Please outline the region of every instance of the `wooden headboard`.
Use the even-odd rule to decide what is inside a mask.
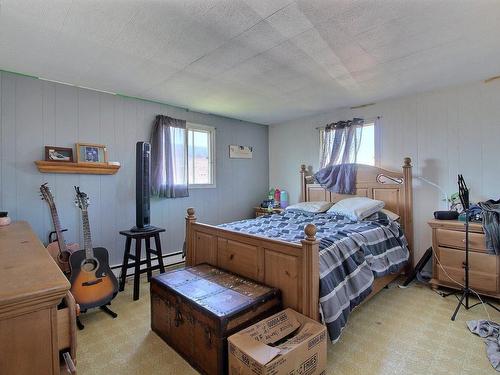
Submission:
[[[400,222],[408,242],[411,254],[413,253],[413,214],[412,181],[412,169],[411,160],[408,156],[404,161],[401,172],[395,172],[372,166],[359,164],[356,179],[356,192],[354,196],[362,196],[380,200],[385,202],[385,208],[394,212],[400,216]],[[302,164],[300,172],[301,180],[301,202],[314,201],[323,201],[336,202],[342,199],[351,197],[354,195],[345,195],[329,192],[319,184],[307,182],[310,178],[306,169],[306,165]],[[410,264],[413,264],[412,254],[410,255]]]

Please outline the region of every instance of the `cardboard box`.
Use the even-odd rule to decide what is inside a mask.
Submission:
[[[289,308],[233,335],[228,338],[229,352],[229,374],[236,375],[316,375],[325,373],[327,357],[327,332],[325,326]]]

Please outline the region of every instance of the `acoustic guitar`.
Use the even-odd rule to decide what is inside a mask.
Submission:
[[[108,251],[102,247],[93,248],[92,244],[90,227],[88,215],[88,210],[89,200],[87,194],[80,191],[79,187],[75,186],[76,194],[75,204],[81,209],[84,239],[84,249],[72,253],[69,260],[71,271],[71,292],[82,310],[106,305],[115,297],[118,291],[118,284],[115,276],[109,266],[109,258]]]
[[[40,186],[41,199],[46,201],[49,207],[54,228],[57,238],[57,240],[48,244],[47,249],[49,253],[64,273],[67,274],[70,272],[69,260],[70,254],[80,249],[79,244],[75,243],[66,244],[61,227],[60,221],[55,204],[53,195],[47,183],[45,183]]]

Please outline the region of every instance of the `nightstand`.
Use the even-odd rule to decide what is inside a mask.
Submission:
[[[442,269],[434,257],[433,262],[433,277],[430,282],[433,287],[443,286],[455,289],[461,288],[449,278],[451,278],[463,284],[465,274],[464,270],[465,254],[465,222],[454,220],[432,220],[428,223],[432,230],[432,244],[435,255],[441,261]],[[500,262],[498,256],[488,254],[488,252],[485,242],[485,236],[481,224],[475,223],[470,223],[469,228],[469,262],[470,268],[469,275],[471,288],[481,294],[496,298],[500,298],[500,282],[499,278]]]
[[[265,215],[269,213],[268,209],[266,208],[259,207],[255,207],[255,217],[257,217]],[[272,213],[276,213],[276,214],[284,212],[285,210],[281,208],[274,208],[272,211]]]

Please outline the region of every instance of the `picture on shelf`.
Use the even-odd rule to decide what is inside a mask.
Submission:
[[[76,143],[77,155],[77,163],[105,163],[108,161],[107,150],[105,145],[96,144],[80,143]]]
[[[99,155],[98,148],[96,147],[85,147],[85,161],[88,162],[99,162]]]
[[[48,161],[69,162],[73,162],[73,149],[71,148],[60,147],[50,146],[45,146],[45,160]]]

